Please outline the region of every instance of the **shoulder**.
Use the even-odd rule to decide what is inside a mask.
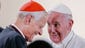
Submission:
[[[11,48],[14,47],[15,45],[17,45],[17,47],[22,48],[22,46],[21,45],[23,45],[25,48],[26,40],[19,33],[14,30],[10,28],[7,28],[2,31],[2,33],[0,33],[0,42],[1,42],[0,47],[3,46],[5,47],[5,46],[8,46],[11,47]],[[21,46],[21,47],[20,47]]]
[[[18,33],[12,29],[11,28],[7,28],[3,30],[1,34],[0,32],[0,41],[7,41],[8,39],[11,40],[13,39],[16,40],[16,38],[19,38],[23,39],[23,37]]]
[[[1,33],[3,29],[4,31],[4,28],[0,27],[0,33]]]
[[[77,42],[80,42],[85,43],[85,39],[77,35],[75,35],[75,38]]]
[[[85,48],[85,39],[77,35],[75,35],[74,41],[74,45],[78,47],[83,48],[84,47]]]

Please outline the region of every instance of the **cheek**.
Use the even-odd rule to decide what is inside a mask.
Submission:
[[[35,25],[33,31],[34,29],[35,34],[37,34],[41,32],[42,31],[42,27],[41,29],[38,25]]]
[[[63,32],[65,28],[64,25],[62,25],[55,29],[57,32],[61,32],[62,33]]]
[[[38,25],[35,25],[34,28],[35,32],[36,31],[39,29]]]
[[[48,28],[48,32],[50,35],[51,30],[49,26]]]
[[[35,31],[35,26],[31,25],[30,25],[27,30],[28,30],[28,31],[30,34],[31,36]]]
[[[31,27],[32,31],[35,31],[37,29],[37,25],[36,24],[32,24]]]
[[[65,32],[66,28],[67,29],[66,25],[62,25],[61,29],[59,29],[63,32]]]
[[[67,30],[65,26],[63,25],[62,27],[58,28],[57,32],[58,32],[61,38],[66,34]]]

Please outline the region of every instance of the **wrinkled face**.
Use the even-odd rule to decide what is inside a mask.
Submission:
[[[34,20],[36,19],[32,19],[29,24],[28,31],[29,35],[28,36],[28,40],[31,41],[32,41],[33,37],[38,34],[41,35],[42,34],[42,30],[46,22],[46,17],[42,17],[40,20],[36,21]]]
[[[48,30],[50,38],[54,43],[60,43],[64,38],[66,36],[69,29],[70,28],[68,20],[60,13],[54,12],[53,12],[49,14],[48,17],[47,24],[48,22]]]

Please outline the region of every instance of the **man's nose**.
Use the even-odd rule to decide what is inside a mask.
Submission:
[[[51,31],[54,32],[55,32],[55,29],[53,25],[51,27]]]
[[[42,33],[42,29],[39,29],[38,34],[41,35],[42,35],[43,31]]]

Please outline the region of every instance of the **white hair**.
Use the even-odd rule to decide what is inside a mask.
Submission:
[[[46,16],[47,16],[47,12],[46,11],[42,11],[32,12],[20,11],[19,14],[23,14],[23,16],[27,16],[28,14],[32,15],[35,19],[35,20],[39,20],[41,17]]]

